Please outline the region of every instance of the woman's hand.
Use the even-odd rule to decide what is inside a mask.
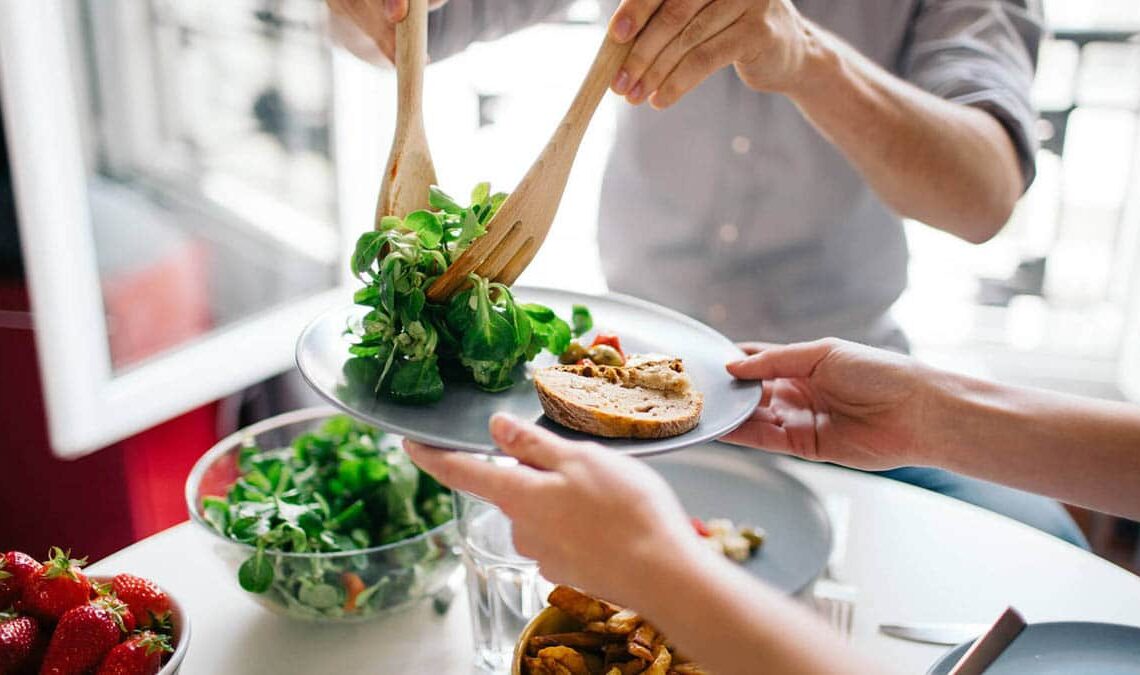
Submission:
[[[594,443],[570,442],[534,425],[500,414],[491,419],[491,435],[500,449],[519,460],[519,465],[506,466],[461,453],[435,449],[405,440],[405,447],[414,462],[447,486],[479,495],[500,507],[513,523],[514,544],[518,553],[538,561],[544,577],[553,582],[574,585],[623,605],[642,606],[645,600],[661,591],[654,585],[666,567],[696,569],[701,565],[692,562],[706,553],[674,493],[662,477],[640,461],[607,450]]]
[[[729,373],[742,380],[764,380],[764,391],[760,405],[743,425],[725,437],[725,441],[819,461],[826,461],[869,470],[879,470],[922,463],[923,434],[931,428],[930,411],[940,373],[902,355],[834,339],[783,346],[748,344],[742,346],[750,357],[728,365]]]
[[[624,43],[636,38],[632,51],[613,83],[613,90],[634,105],[647,99],[654,108],[664,108],[673,104],[714,72],[731,64],[745,83],[754,90],[786,93],[802,80],[806,62],[816,34],[814,27],[798,13],[790,0],[624,0],[610,21],[610,33],[615,40]]]
[[[408,0],[326,0],[330,13],[330,31],[335,41],[363,60],[374,63],[393,61],[395,52],[395,26],[407,16]],[[445,4],[446,0],[429,0],[429,8],[434,9]]]

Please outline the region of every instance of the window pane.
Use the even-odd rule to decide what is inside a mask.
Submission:
[[[113,365],[118,370],[279,305],[336,286],[340,264],[331,140],[330,55],[322,37],[323,3],[239,0],[86,0],[75,5],[75,73],[88,85],[82,104],[90,171],[91,210]]]

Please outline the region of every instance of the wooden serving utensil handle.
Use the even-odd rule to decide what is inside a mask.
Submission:
[[[397,128],[403,127],[418,121],[422,124],[422,107],[424,72],[427,60],[428,9],[429,0],[409,0],[407,17],[395,27],[395,63],[397,70],[398,105],[397,118]]]
[[[615,42],[607,34],[582,84],[560,126],[556,136],[563,134],[575,134],[580,138],[588,127],[590,121],[598,106],[617,74],[619,69],[626,59],[633,46],[633,41],[623,44]]]
[[[380,227],[382,216],[391,215],[402,217],[415,210],[428,207],[428,187],[436,183],[435,171],[427,141],[422,110],[424,74],[427,58],[428,0],[409,0],[408,15],[395,28],[396,49],[395,62],[397,73],[397,111],[394,137],[383,179],[375,216],[376,226]]]

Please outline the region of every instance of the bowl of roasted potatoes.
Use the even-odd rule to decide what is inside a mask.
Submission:
[[[672,648],[663,635],[636,613],[566,586],[557,586],[548,597],[549,606],[532,619],[521,634],[514,653],[512,675],[676,675],[708,675],[705,671]]]

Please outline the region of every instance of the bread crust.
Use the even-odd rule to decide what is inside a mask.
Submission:
[[[535,388],[545,413],[552,420],[563,426],[592,435],[609,438],[659,439],[676,436],[692,430],[698,424],[703,408],[703,395],[691,389],[683,393],[669,392],[628,385],[630,378],[622,376],[616,367],[580,366],[554,366],[539,370],[534,377]],[[559,372],[602,381],[601,387],[635,389],[648,400],[655,400],[670,408],[681,408],[676,413],[663,417],[640,415],[634,410],[623,411],[607,410],[601,404],[591,405],[574,400],[556,384],[551,382],[553,373]]]

